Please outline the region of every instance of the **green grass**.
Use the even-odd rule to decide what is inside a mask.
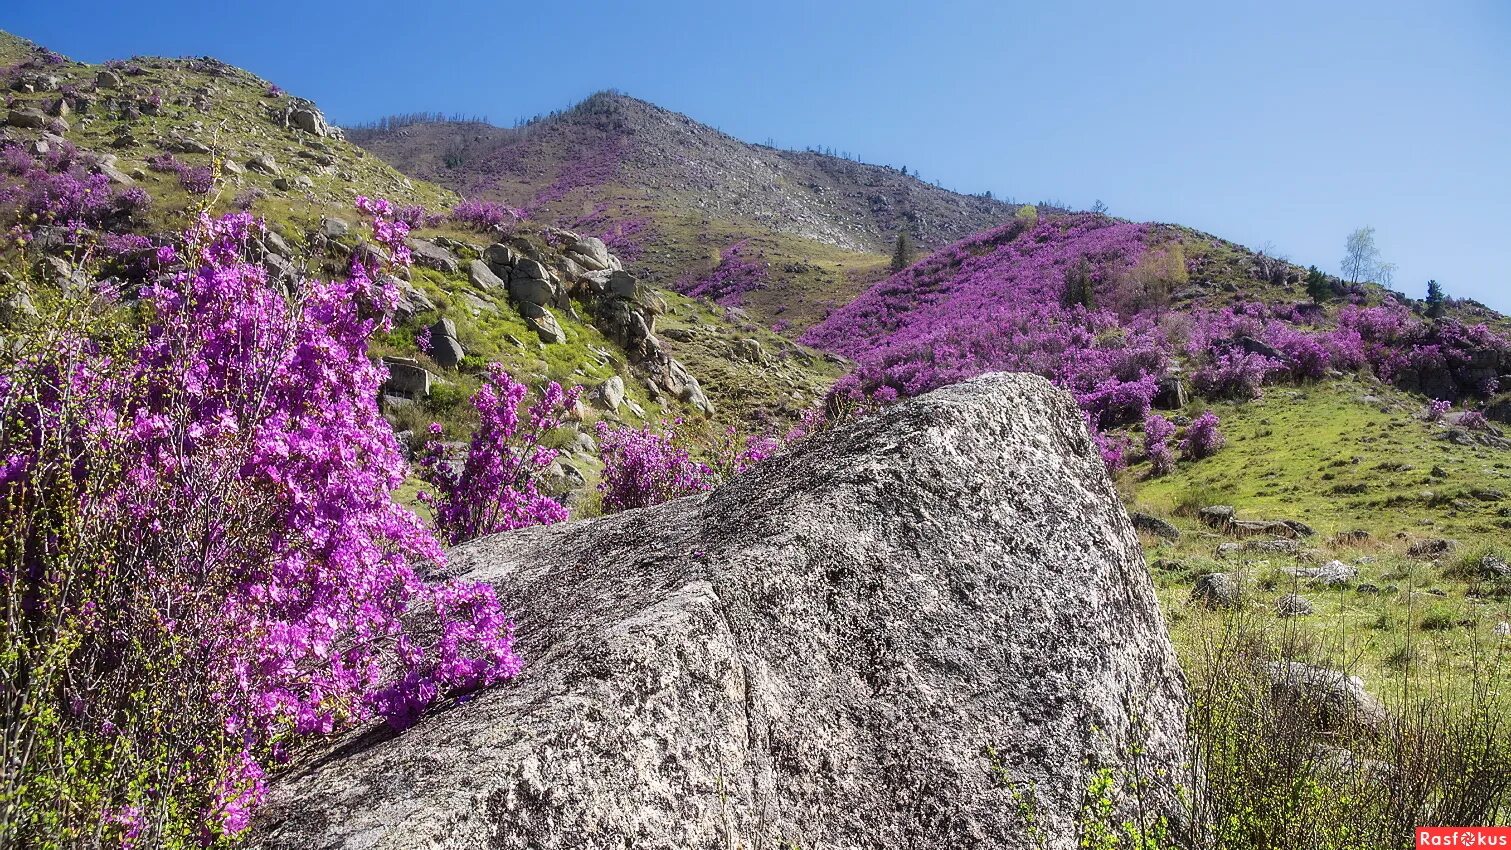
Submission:
[[[1441,497],[1484,487],[1505,487],[1507,453],[1492,449],[1459,447],[1433,438],[1438,427],[1410,418],[1419,401],[1378,385],[1347,380],[1319,386],[1269,388],[1261,401],[1217,407],[1228,443],[1216,456],[1197,462],[1182,462],[1174,474],[1148,481],[1142,465],[1128,470],[1118,482],[1131,504],[1171,519],[1184,533],[1179,543],[1145,540],[1154,580],[1180,654],[1188,660],[1236,614],[1193,606],[1188,599],[1192,582],[1202,573],[1239,571],[1245,575],[1248,594],[1241,614],[1299,633],[1317,650],[1319,662],[1350,668],[1381,694],[1402,690],[1410,677],[1447,690],[1463,690],[1490,663],[1499,675],[1511,674],[1504,657],[1511,644],[1492,633],[1497,623],[1511,620],[1511,601],[1486,592],[1485,584],[1466,575],[1488,550],[1506,551],[1511,544],[1500,504]],[[1254,553],[1218,560],[1215,548],[1230,538],[1195,521],[1184,509],[1214,503],[1233,504],[1243,519],[1300,519],[1318,530],[1300,557]],[[1320,589],[1286,571],[1337,558],[1360,569],[1356,582],[1380,590]],[[1460,540],[1461,548],[1439,562],[1406,557],[1411,539],[1443,537]],[[1277,598],[1297,591],[1316,607],[1314,615],[1282,621],[1273,611]],[[1346,545],[1329,544],[1332,534],[1356,529],[1368,531],[1370,539]]]
[[[1231,503],[1249,517],[1295,517],[1314,525],[1323,536],[1358,528],[1387,539],[1401,532],[1416,536],[1511,541],[1511,502],[1485,501],[1469,496],[1476,490],[1511,490],[1511,452],[1481,447],[1460,447],[1436,438],[1442,428],[1413,418],[1424,404],[1420,399],[1374,382],[1350,378],[1322,384],[1268,387],[1263,398],[1248,403],[1209,405],[1220,416],[1227,446],[1211,459],[1181,464],[1173,475],[1146,481],[1147,465],[1136,465],[1123,476],[1122,485],[1138,502],[1169,511],[1190,500]]]

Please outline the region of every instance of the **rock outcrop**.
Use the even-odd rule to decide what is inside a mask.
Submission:
[[[1185,690],[1133,532],[1071,398],[1035,376],[990,375],[923,396],[814,437],[708,494],[595,520],[528,529],[481,539],[453,550],[448,574],[491,583],[516,615],[525,668],[520,678],[435,712],[405,732],[356,738],[280,780],[252,842],[265,850],[494,848],[1070,848],[1088,780],[1101,767],[1130,779],[1129,749],[1137,744],[1146,815],[1182,819],[1172,787],[1183,774]],[[1043,844],[1025,828],[1023,806],[1031,807]],[[1134,811],[1125,793],[1115,804],[1119,822]]]

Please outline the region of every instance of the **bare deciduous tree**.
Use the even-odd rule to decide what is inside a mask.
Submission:
[[[1363,227],[1352,232],[1347,239],[1345,256],[1341,264],[1341,273],[1352,285],[1363,281],[1376,281],[1388,286],[1394,271],[1394,265],[1381,263],[1379,252],[1375,244],[1373,227]]]

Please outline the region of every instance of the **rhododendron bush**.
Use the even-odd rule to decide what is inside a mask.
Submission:
[[[433,510],[438,529],[452,545],[487,534],[539,524],[559,522],[567,519],[567,510],[560,502],[538,491],[535,474],[555,460],[558,452],[541,444],[547,433],[561,425],[567,412],[575,406],[582,387],[565,391],[552,381],[526,411],[520,411],[528,389],[510,377],[499,364],[490,364],[485,382],[471,400],[481,422],[471,437],[465,459],[458,465],[446,457],[444,444],[437,438],[428,443],[420,458],[421,476],[436,489],[420,496]],[[436,438],[443,436],[442,425],[432,424],[431,435]]]
[[[731,427],[715,447],[711,463],[695,459],[685,436],[678,430],[683,423],[678,421],[638,429],[601,422],[596,425],[604,468],[599,486],[604,512],[609,513],[654,505],[682,496],[710,490],[727,476],[741,473],[774,454],[781,447],[781,441],[770,437],[756,436],[742,437]],[[804,433],[795,428],[786,441],[798,440]]]
[[[264,793],[264,775],[299,734],[326,734],[377,716],[402,725],[445,693],[485,686],[519,671],[510,625],[487,586],[424,580],[444,556],[431,532],[390,496],[404,479],[405,463],[374,402],[385,373],[366,356],[366,341],[397,296],[376,269],[354,264],[340,281],[307,281],[290,301],[246,255],[261,223],[243,213],[199,220],[177,248],[158,248],[155,260],[168,271],[131,298],[102,285],[41,316],[6,349],[0,397],[0,560],[8,609],[0,644],[0,686],[10,721],[5,730],[0,830],[29,846],[72,846],[101,838],[128,846],[211,843],[242,830]],[[359,199],[381,253],[402,264],[406,229],[385,202]],[[408,632],[401,617],[418,606],[435,612],[425,636]],[[125,326],[95,318],[110,303],[141,318]]]

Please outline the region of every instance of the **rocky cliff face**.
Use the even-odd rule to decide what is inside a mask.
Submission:
[[[998,374],[951,386],[812,438],[712,493],[597,520],[534,528],[475,541],[452,552],[452,573],[491,582],[517,616],[526,669],[519,679],[442,710],[397,736],[353,741],[284,778],[253,843],[264,848],[650,848],[1071,847],[1088,783],[1096,772],[1149,782],[1146,814],[1180,819],[1171,786],[1182,774],[1185,691],[1134,536],[1071,399],[1038,377]],[[1115,795],[1118,822],[1134,810],[1122,793]],[[1022,820],[1025,806],[1035,814],[1039,837]]]

